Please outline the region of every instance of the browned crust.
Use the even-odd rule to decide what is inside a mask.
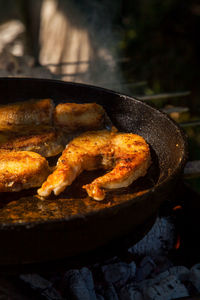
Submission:
[[[32,99],[28,101],[19,102],[7,105],[1,105],[0,108],[0,128],[6,128],[11,129],[13,125],[14,126],[19,125],[35,125],[46,124],[51,125],[52,123],[52,116],[54,107],[53,102],[51,99],[47,99],[37,100]]]
[[[11,150],[28,150],[36,152],[46,157],[54,156],[60,153],[69,140],[72,133],[79,133],[86,130],[99,129],[103,123],[105,111],[101,106],[95,103],[87,103],[83,104],[71,103],[64,103],[57,105],[55,109],[51,99],[45,99],[41,100],[31,100],[0,106],[0,149]]]
[[[95,103],[86,103],[82,104],[72,103],[61,103],[56,106],[54,112],[54,124],[63,128],[64,130],[73,131],[82,129],[83,130],[92,130],[99,129],[102,125],[104,121],[105,113],[103,107]]]
[[[26,189],[40,186],[47,177],[50,171],[49,165],[45,158],[36,153],[28,151],[10,151],[0,150],[0,159],[1,163],[0,170],[0,192],[8,192],[19,191],[23,189]]]
[[[6,131],[0,133],[0,149],[9,150],[20,150],[18,151],[26,150],[33,151],[42,155],[46,157],[54,156],[60,153],[64,148],[64,144],[62,132],[59,131],[52,127],[39,126],[32,129],[29,127],[21,127],[21,130],[16,132]]]
[[[104,130],[100,131],[89,131],[75,138],[71,141],[63,152],[58,161],[56,170],[48,177],[46,181],[38,191],[39,195],[45,197],[49,196],[52,191],[57,195],[73,182],[74,179],[84,170],[92,170],[100,168],[113,169],[102,176],[97,178],[91,183],[83,186],[88,193],[88,195],[96,200],[103,200],[105,196],[105,189],[114,189],[128,186],[138,178],[145,175],[151,163],[151,158],[149,146],[141,136],[130,133],[119,133]]]

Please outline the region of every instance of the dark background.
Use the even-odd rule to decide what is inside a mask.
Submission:
[[[99,22],[98,26],[102,27],[109,22],[112,28],[113,36],[117,37],[114,46],[119,58],[121,59],[121,68],[126,81],[148,81],[148,87],[142,91],[148,93],[152,92],[156,93],[165,92],[183,91],[190,90],[191,94],[190,99],[187,103],[194,112],[200,111],[200,103],[198,100],[200,91],[199,78],[200,56],[200,41],[199,37],[200,31],[200,3],[196,0],[167,0],[163,1],[157,0],[105,0],[101,1],[77,0],[71,1],[67,0],[63,0],[59,6],[61,10],[66,10],[70,2],[79,9],[89,23],[93,13],[99,14]],[[11,0],[4,1],[0,0],[0,25],[11,18],[18,18],[22,20],[26,26],[27,30],[27,39],[26,43],[27,51],[37,58],[37,51],[34,50],[38,47],[35,37],[37,33],[33,31],[32,24],[38,22],[39,27],[39,11],[42,1],[22,0],[13,1]],[[36,11],[37,9],[38,15],[36,21]],[[37,25],[34,28],[37,32]]]

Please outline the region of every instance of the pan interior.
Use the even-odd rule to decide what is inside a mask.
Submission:
[[[81,187],[86,183],[90,182],[95,178],[102,175],[102,170],[91,172],[85,172],[79,176],[72,185],[63,193],[56,197],[53,196],[45,200],[41,200],[36,194],[36,190],[33,189],[16,193],[7,193],[1,194],[0,220],[0,224],[21,224],[33,222],[42,222],[48,220],[59,220],[102,210],[107,207],[111,207],[132,200],[136,199],[141,195],[148,192],[152,187],[165,181],[178,167],[183,158],[185,147],[182,135],[177,126],[164,115],[139,101],[129,97],[120,95],[114,92],[87,86],[46,80],[27,79],[21,80],[17,79],[10,81],[5,79],[0,82],[1,93],[0,98],[1,103],[6,103],[27,100],[33,98],[45,98],[49,97],[53,99],[55,103],[59,103],[63,101],[75,102],[80,103],[95,102],[103,106],[114,125],[121,131],[135,133],[144,137],[151,147],[152,158],[153,162],[147,174],[144,178],[140,178],[128,188],[116,190],[108,193],[104,201],[98,202],[90,199]]]
[[[56,220],[68,218],[78,215],[85,215],[89,213],[94,213],[107,207],[111,207],[135,198],[145,193],[157,183],[159,176],[159,169],[157,157],[152,148],[151,152],[153,162],[145,177],[140,178],[127,188],[123,188],[108,192],[103,202],[95,201],[90,198],[82,187],[83,185],[104,174],[105,170],[87,171],[83,172],[65,191],[58,196],[51,196],[47,199],[41,199],[37,194],[35,189],[31,189],[24,191],[13,193],[1,193],[0,216],[0,223],[7,224],[18,224],[34,222],[40,222],[50,220]]]

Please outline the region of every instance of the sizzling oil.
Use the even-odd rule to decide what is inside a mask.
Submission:
[[[127,188],[123,188],[110,191],[106,193],[106,198],[102,201],[96,201],[90,198],[82,187],[84,185],[91,182],[91,181],[105,173],[105,171],[101,170],[83,172],[73,183],[72,185],[66,188],[65,192],[64,192],[58,196],[51,196],[47,199],[43,199],[36,194],[36,189],[32,189],[15,193],[0,193],[1,200],[0,207],[0,224],[19,223],[39,222],[49,220],[63,219],[74,216],[78,214],[84,215],[91,212],[102,210],[106,207],[111,207],[127,201],[145,193],[152,187],[154,186],[158,179],[159,175],[159,169],[156,155],[152,151],[152,160],[153,162],[148,171],[146,176],[137,180]]]

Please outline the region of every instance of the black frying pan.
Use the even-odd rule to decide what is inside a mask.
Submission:
[[[120,131],[136,133],[144,137],[151,147],[153,163],[146,176],[139,179],[128,188],[108,193],[104,202],[97,202],[88,198],[85,192],[80,188],[83,184],[100,175],[100,171],[93,173],[83,173],[65,193],[55,197],[42,201],[35,197],[36,191],[30,190],[19,193],[1,193],[0,224],[0,265],[34,263],[38,263],[53,260],[75,257],[102,247],[108,244],[115,245],[115,241],[121,239],[130,233],[134,242],[141,238],[149,226],[143,226],[150,222],[175,185],[184,166],[186,158],[186,140],[181,130],[168,116],[138,100],[115,92],[91,86],[52,80],[38,79],[0,78],[0,103],[4,104],[32,98],[43,98],[50,97],[57,103],[64,101],[83,103],[90,102],[96,102],[104,107],[112,122]]]

